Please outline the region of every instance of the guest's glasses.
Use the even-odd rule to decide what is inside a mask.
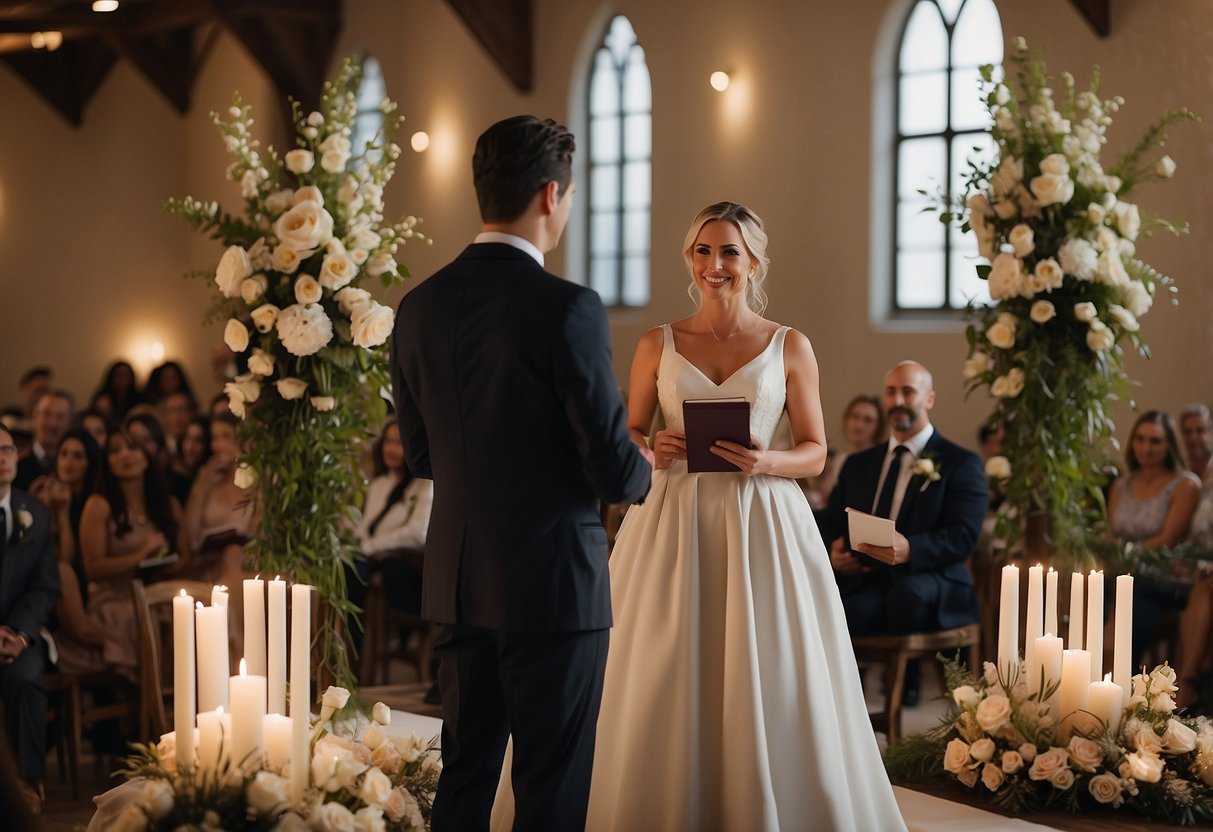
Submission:
[[[13,444],[0,445],[0,456],[15,456],[18,452],[17,446]]]

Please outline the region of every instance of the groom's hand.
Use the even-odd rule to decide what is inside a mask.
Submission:
[[[650,467],[655,467],[655,457],[653,452],[646,443],[634,440],[633,438],[633,443],[647,462],[649,463]]]
[[[855,550],[890,565],[896,565],[908,563],[910,559],[910,549],[908,539],[899,532],[895,532],[894,543],[892,547],[875,546],[870,544],[861,543],[854,546]]]

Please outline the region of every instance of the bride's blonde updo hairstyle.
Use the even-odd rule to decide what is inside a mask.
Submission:
[[[762,289],[769,267],[769,260],[765,254],[768,241],[763,222],[751,209],[744,205],[731,202],[719,202],[708,206],[697,214],[690,227],[684,244],[683,255],[692,279],[688,293],[698,307],[702,302],[701,294],[693,279],[693,247],[702,229],[706,224],[716,221],[728,221],[738,228],[748,253],[753,261],[753,268],[748,277],[745,290],[745,298],[748,308],[761,315],[767,304],[767,296]]]

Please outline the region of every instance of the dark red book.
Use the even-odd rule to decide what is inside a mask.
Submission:
[[[724,439],[750,448],[750,402],[740,398],[689,399],[683,402],[684,431],[686,437],[688,472],[738,472],[739,468],[709,450],[716,441]]]

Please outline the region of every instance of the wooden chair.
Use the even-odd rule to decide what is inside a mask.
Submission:
[[[981,635],[979,624],[974,624],[936,632],[913,633],[897,635],[881,634],[852,637],[857,660],[881,662],[885,669],[886,701],[883,711],[870,714],[874,730],[885,732],[891,745],[901,737],[901,715],[907,662],[912,659],[934,659],[937,653],[967,648],[969,667],[976,671],[980,665],[979,648]],[[942,680],[942,666],[932,661]]]
[[[167,642],[171,656],[171,600],[183,590],[196,599],[210,599],[212,586],[206,582],[190,580],[164,581],[145,586],[141,580],[135,578],[131,584],[138,630],[141,675],[140,718],[140,738],[147,742],[154,742],[169,729],[169,721],[166,715],[165,696],[173,693],[173,681],[170,675],[166,680],[164,673],[167,666],[164,631],[170,632]]]
[[[412,664],[416,669],[418,681],[428,686],[432,681],[433,637],[433,625],[416,615],[393,607],[387,601],[383,588],[382,575],[375,571],[369,580],[363,620],[365,629],[359,663],[358,677],[362,686],[387,684],[391,660],[397,660]],[[416,646],[410,647],[406,642],[391,648],[391,634],[405,627],[416,633]],[[401,555],[417,569],[421,569],[423,554],[422,550],[402,550]]]

